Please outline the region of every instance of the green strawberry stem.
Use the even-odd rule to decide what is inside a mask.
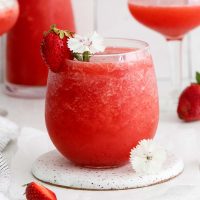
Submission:
[[[87,51],[83,53],[83,61],[88,62],[90,61],[91,55],[89,51]]]
[[[69,38],[73,37],[73,35],[74,33],[67,30],[63,30],[59,29],[56,27],[58,25],[54,24],[50,26],[50,30],[49,31],[44,33],[45,35],[49,33],[49,32],[53,32],[57,34],[58,36],[59,34],[60,39],[63,39],[65,36]]]
[[[83,61],[83,59],[82,55],[77,53],[73,53],[74,58],[75,58],[79,61]]]
[[[91,54],[89,51],[85,51],[83,54],[77,53],[73,53],[73,55],[78,61],[89,62],[92,55]]]
[[[53,26],[52,24],[49,31],[44,33],[44,35],[46,35],[50,32],[53,32],[57,34],[58,36],[59,34],[60,39],[63,39],[66,35],[66,37],[71,38],[73,37],[74,33],[67,30],[62,30],[57,28],[55,23],[54,25],[53,23]],[[75,58],[79,61],[89,62],[92,55],[91,54],[89,51],[85,51],[83,54],[77,53],[73,53],[74,58]]]
[[[200,73],[198,72],[196,72],[196,80],[199,85],[200,83]]]

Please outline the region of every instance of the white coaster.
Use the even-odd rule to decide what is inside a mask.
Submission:
[[[74,188],[78,189],[101,190],[115,190],[137,188],[144,187],[164,182],[173,178],[180,174],[183,170],[184,166],[183,161],[172,154],[168,153],[167,158],[162,170],[159,173],[151,175],[139,175],[134,172],[130,164],[128,164],[122,167],[109,169],[92,169],[79,167],[74,165],[66,159],[56,151],[51,151],[43,155],[38,158],[33,165],[32,170],[33,175],[38,179],[44,182],[63,187]]]

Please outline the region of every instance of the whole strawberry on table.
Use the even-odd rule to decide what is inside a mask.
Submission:
[[[195,121],[200,120],[200,73],[198,72],[196,72],[196,83],[193,83],[184,90],[180,96],[178,106],[177,111],[179,118],[187,122]]]

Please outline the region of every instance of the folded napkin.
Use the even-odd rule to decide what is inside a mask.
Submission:
[[[0,200],[8,200],[8,198],[3,194],[6,194],[8,191],[10,183],[11,177],[10,171],[7,160],[6,159],[4,155],[4,151],[9,142],[17,138],[19,133],[19,126],[13,122],[6,118],[0,116]]]
[[[1,117],[0,115],[0,152],[2,152],[11,140],[12,140],[16,139],[19,133],[19,126],[15,123],[4,117]]]
[[[8,166],[7,162],[2,153],[0,153],[0,200],[9,199],[3,194],[6,194],[8,190],[10,183],[10,170]]]

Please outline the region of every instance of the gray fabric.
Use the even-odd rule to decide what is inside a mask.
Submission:
[[[9,185],[10,185],[10,170],[9,168],[6,160],[2,153],[0,153],[0,192],[7,193]]]
[[[13,140],[17,138],[19,131],[19,127],[15,123],[4,117],[0,116],[0,200],[6,200],[11,199],[7,197],[11,180],[11,175],[7,160],[6,159],[4,155],[6,152],[6,148],[9,143]]]
[[[11,139],[9,137],[5,137],[1,135],[0,136],[0,152],[2,152],[6,147],[10,141]]]

